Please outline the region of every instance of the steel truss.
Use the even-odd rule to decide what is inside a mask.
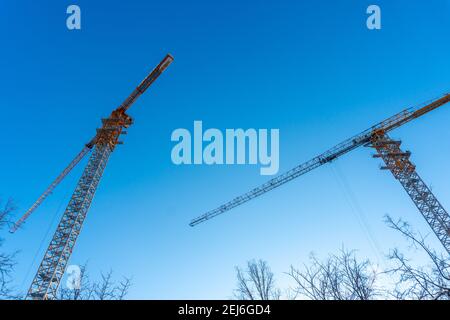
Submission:
[[[28,292],[27,298],[40,300],[45,299],[56,299],[59,285],[62,277],[66,269],[68,261],[80,232],[87,213],[92,202],[94,195],[111,153],[119,142],[118,139],[124,128],[128,127],[132,123],[131,118],[124,113],[114,111],[110,118],[101,120],[104,122],[102,128],[97,130],[96,143],[87,165],[78,183],[48,248],[40,265]]]
[[[386,166],[381,168],[385,170],[390,170],[394,177],[399,181],[440,241],[450,255],[450,216],[417,173],[415,169],[415,165],[409,160],[411,153],[408,151],[405,152],[400,149],[401,142],[392,140],[388,135],[382,132],[373,135],[370,146],[374,148],[378,152],[373,157],[382,158]]]
[[[26,298],[39,300],[46,299],[56,299],[59,285],[67,266],[68,262],[99,183],[109,158],[116,145],[122,143],[119,139],[120,135],[127,133],[123,130],[132,124],[132,119],[125,113],[131,106],[151,85],[173,61],[173,57],[168,53],[165,58],[147,76],[124,102],[112,112],[109,118],[101,120],[103,124],[95,136],[82,151],[58,177],[35,203],[15,225],[10,231],[14,232],[31,214],[84,156],[93,148],[93,152],[64,213],[42,261],[30,287]]]

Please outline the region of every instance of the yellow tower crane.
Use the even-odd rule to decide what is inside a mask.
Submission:
[[[119,107],[114,110],[108,118],[102,120],[102,124],[94,137],[46,190],[22,217],[12,227],[11,232],[15,232],[55,188],[83,158],[86,155],[92,151],[90,158],[79,181],[64,213],[54,234],[27,294],[27,298],[36,300],[55,299],[59,285],[67,266],[68,262],[99,183],[108,160],[116,145],[123,143],[118,139],[133,122],[131,117],[126,112],[131,106],[149,87],[173,61],[173,57],[169,53]]]

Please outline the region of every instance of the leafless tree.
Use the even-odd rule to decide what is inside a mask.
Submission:
[[[303,299],[307,298],[314,300],[367,300],[374,299],[378,294],[378,289],[374,286],[378,275],[373,268],[369,260],[358,261],[353,251],[348,251],[342,248],[339,254],[329,256],[325,261],[321,262],[313,255],[311,255],[311,265],[304,265],[304,270],[302,271],[292,266],[287,274],[294,280],[295,286],[293,291],[296,293],[296,297]]]
[[[16,253],[8,253],[0,252],[0,299],[12,299],[16,298],[12,293],[10,286],[11,280],[11,276],[13,269],[15,265],[15,259]],[[0,199],[0,230],[7,228],[10,224],[10,217],[11,213],[15,210],[15,207],[11,199],[6,202],[3,205]],[[0,247],[2,246],[4,239],[0,237]]]
[[[101,282],[95,285],[95,290],[96,298],[99,300],[111,300],[113,297],[114,293],[114,289],[112,281],[112,271],[107,272],[109,273],[103,274],[102,272],[101,277],[102,278]]]
[[[278,300],[280,297],[280,291],[275,286],[274,276],[269,266],[266,261],[260,260],[257,261],[253,260],[247,262],[247,268],[244,270],[236,266],[238,284],[237,282],[237,288],[234,293],[236,298],[242,300]]]
[[[128,295],[129,289],[131,286],[131,278],[123,277],[121,281],[117,283],[112,278],[113,272],[109,271],[108,273],[101,273],[101,282],[93,284],[94,294],[95,295],[94,299],[99,300],[123,300]]]
[[[129,290],[132,284],[131,279],[126,277],[123,277],[123,278],[116,287],[115,296],[116,299],[114,300],[123,300],[125,299],[129,292]]]
[[[397,283],[392,295],[398,299],[419,299],[450,300],[450,258],[446,255],[437,252],[429,247],[422,236],[418,233],[414,232],[407,222],[400,220],[394,221],[390,216],[386,216],[386,223],[393,229],[401,233],[409,242],[412,249],[422,251],[429,261],[428,265],[422,266],[414,266],[411,260],[407,258],[397,249],[392,250],[389,255],[390,259],[396,266],[387,272],[397,277]]]
[[[60,289],[58,297],[59,300],[121,300],[125,299],[131,286],[131,279],[124,277],[121,281],[117,282],[113,280],[113,272],[101,273],[101,279],[97,282],[93,282],[91,281],[87,272],[87,264],[80,267],[81,270],[78,281],[79,285],[72,289],[65,287]]]

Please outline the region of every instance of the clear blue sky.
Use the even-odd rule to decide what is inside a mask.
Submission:
[[[81,264],[88,260],[92,276],[112,268],[117,275],[132,275],[134,284],[129,298],[229,298],[235,285],[235,267],[253,258],[262,258],[270,263],[280,285],[285,287],[289,284],[283,273],[291,264],[301,265],[312,251],[323,257],[343,246],[358,249],[360,255],[379,263],[391,247],[404,245],[404,240],[384,226],[383,217],[386,213],[406,219],[425,234],[429,229],[398,182],[378,168],[381,161],[371,158],[372,150],[361,148],[266,195],[196,228],[187,226],[190,219],[265,181],[256,166],[174,166],[170,158],[172,130],[180,127],[191,128],[194,120],[201,120],[206,128],[280,128],[280,172],[287,170],[348,137],[405,108],[450,91],[449,30],[450,1],[235,1],[97,1],[38,1],[9,0],[0,2],[0,88],[3,137],[0,141],[0,196],[15,198],[22,214],[92,136],[103,118],[123,100],[168,51],[176,60],[129,112],[136,120],[123,144],[113,153],[69,264]],[[403,148],[410,149],[419,173],[430,186],[445,207],[450,208],[448,159],[450,155],[449,105],[393,132],[392,136],[403,140]],[[24,229],[14,235],[5,234],[7,250],[19,249],[16,283],[17,289],[26,290],[81,172],[81,165],[32,216]],[[74,2],[82,9],[82,31],[68,31],[65,25],[66,7]],[[369,31],[366,27],[366,7],[374,2],[382,8],[382,31]]]

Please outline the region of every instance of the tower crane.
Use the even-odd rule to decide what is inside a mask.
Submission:
[[[425,114],[442,106],[450,101],[450,94],[446,94],[440,98],[424,106],[416,108],[408,108],[397,114],[350,138],[306,162],[301,164],[286,172],[212,210],[190,221],[190,226],[195,226],[245,203],[266,193],[312,170],[332,161],[345,154],[361,146],[371,147],[375,149],[375,158],[381,158],[386,165],[380,169],[390,170],[392,174],[401,184],[446,250],[450,255],[450,216],[415,170],[415,165],[409,160],[411,153],[400,149],[401,142],[393,140],[388,136],[389,132]]]
[[[118,137],[126,133],[125,129],[133,123],[132,119],[126,112],[133,104],[149,87],[173,61],[173,57],[168,53],[164,58],[119,107],[114,110],[108,118],[102,120],[102,124],[94,137],[45,191],[23,216],[15,223],[10,231],[15,232],[38,207],[55,188],[84,157],[92,151],[88,162],[48,247],[27,294],[27,299],[43,300],[56,298],[59,285],[67,266],[68,262],[99,183],[110,156],[117,144],[122,144]]]

